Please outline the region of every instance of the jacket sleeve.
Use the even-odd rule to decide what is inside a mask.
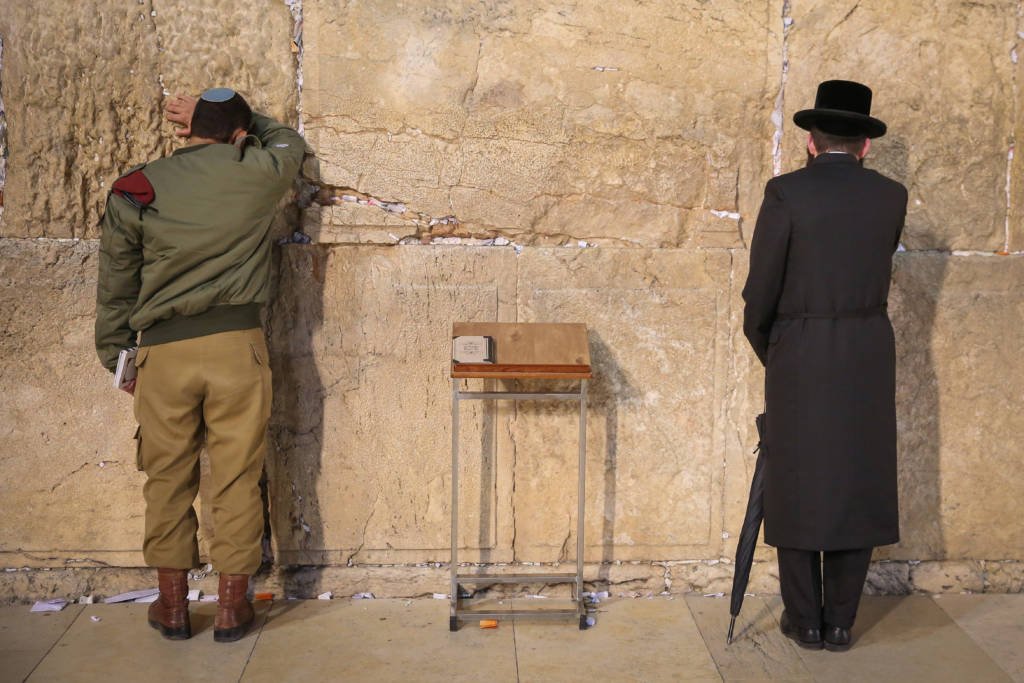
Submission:
[[[296,131],[264,115],[254,112],[248,134],[259,138],[262,148],[245,150],[245,159],[256,164],[266,172],[276,177],[283,183],[290,183],[296,176],[304,157],[305,141]]]
[[[102,223],[102,232],[99,250],[99,263],[95,333],[96,350],[102,364],[111,372],[115,371],[120,350],[136,346],[136,331],[131,328],[128,321],[131,312],[136,305],[141,283],[141,269],[143,260],[141,236],[137,226],[121,219],[118,203],[124,201],[110,194]]]
[[[750,264],[748,276],[742,294],[745,303],[743,327],[745,335],[762,364],[766,364],[770,332],[775,319],[784,281],[791,229],[790,214],[778,183],[773,179],[767,183],[763,202],[759,212],[750,249]]]

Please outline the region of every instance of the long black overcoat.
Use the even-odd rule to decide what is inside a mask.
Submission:
[[[778,547],[812,550],[864,548],[898,542],[894,334],[885,310],[890,283],[892,255],[898,244],[906,213],[907,191],[901,184],[863,167],[851,154],[820,154],[808,167],[768,181],[750,249],[750,270],[744,290],[744,332],[766,369],[766,423],[765,542]]]

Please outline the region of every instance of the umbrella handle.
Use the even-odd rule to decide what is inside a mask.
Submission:
[[[732,616],[730,622],[727,638],[727,644],[731,644],[733,637],[734,627],[736,619],[736,616]]]

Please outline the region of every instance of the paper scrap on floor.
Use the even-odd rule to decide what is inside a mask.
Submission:
[[[51,599],[53,600],[39,601],[35,602],[29,612],[50,612],[61,611],[68,604],[67,600],[61,599]]]
[[[201,589],[192,589],[188,591],[187,598],[190,601],[199,601],[201,594]]]
[[[120,594],[104,599],[103,603],[116,603],[132,601],[137,601],[138,599],[159,594],[159,588],[152,588],[150,589],[143,589]]]

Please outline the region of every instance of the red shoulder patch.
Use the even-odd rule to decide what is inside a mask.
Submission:
[[[152,203],[155,198],[155,192],[150,182],[140,169],[119,178],[112,184],[112,191],[119,196],[126,199],[133,204],[147,206]]]

